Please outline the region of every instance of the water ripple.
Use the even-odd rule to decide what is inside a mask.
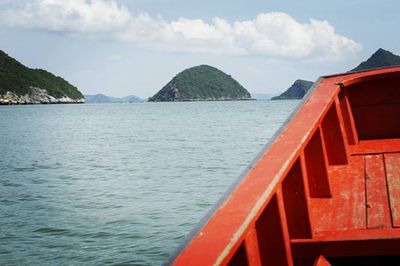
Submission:
[[[235,179],[284,120],[297,103],[292,101],[285,102],[253,101],[249,102],[215,102],[112,105],[0,106],[0,149],[2,153],[0,157],[0,265],[46,265],[50,263],[58,265],[160,265],[184,237]]]
[[[45,228],[40,228],[33,231],[33,232],[38,233],[49,234],[54,235],[58,235],[67,233],[69,231],[66,229],[59,228],[47,227],[43,227]]]

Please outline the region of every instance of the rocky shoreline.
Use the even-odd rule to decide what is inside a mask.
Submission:
[[[0,105],[9,105],[30,104],[66,104],[85,103],[85,99],[72,99],[65,96],[60,98],[56,98],[48,94],[47,90],[35,87],[29,87],[28,94],[24,95],[17,95],[11,91],[7,91],[4,95],[0,95]]]

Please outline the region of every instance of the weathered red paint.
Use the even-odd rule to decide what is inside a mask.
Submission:
[[[386,174],[385,169],[383,154],[365,155],[365,167],[366,189],[367,225],[368,228],[391,228],[391,215],[387,190]]]
[[[400,227],[400,153],[391,153],[384,155],[386,170],[387,179],[388,185],[389,198],[391,210],[392,219],[392,223],[394,227]]]
[[[171,262],[174,265],[325,265],[349,265],[349,261],[354,264],[382,256],[390,259],[400,257],[400,67],[382,69],[323,77],[296,113],[274,141],[199,231]]]

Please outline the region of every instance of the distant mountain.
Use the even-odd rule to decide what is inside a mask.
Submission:
[[[79,103],[84,102],[83,95],[77,88],[66,81],[62,78],[54,75],[46,70],[38,69],[32,69],[25,66],[4,52],[0,50],[0,104],[12,104],[35,103]]]
[[[140,98],[136,96],[132,95],[124,97],[122,99],[124,103],[134,103],[143,102],[143,99]]]
[[[380,48],[367,60],[361,63],[360,65],[350,71],[358,71],[371,69],[384,67],[395,66],[400,65],[400,56],[396,55],[389,51]]]
[[[274,94],[266,93],[259,93],[251,92],[251,95],[252,99],[261,100],[268,100],[272,97],[273,97]]]
[[[103,94],[98,94],[94,95],[86,95],[84,96],[86,101],[86,103],[136,103],[143,102],[141,101],[143,100],[138,97],[131,95],[132,96],[127,96],[122,98],[110,97]]]
[[[193,101],[216,100],[242,100],[251,98],[250,93],[241,85],[229,75],[216,68],[206,65],[201,65],[187,69],[179,73],[158,92],[154,96],[149,98],[149,101],[159,102],[162,101]]]
[[[271,100],[276,100],[295,99],[302,99],[307,92],[312,86],[314,82],[298,79],[292,84],[290,88],[289,88],[279,96],[272,97]]]

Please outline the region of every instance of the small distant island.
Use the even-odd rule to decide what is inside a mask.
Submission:
[[[45,70],[39,69],[32,69],[25,66],[4,52],[0,50],[0,105],[17,104],[46,104],[69,103],[83,103],[85,102],[83,94],[75,87],[62,78],[55,75]]]
[[[297,99],[302,99],[304,96],[312,86],[313,82],[305,80],[298,79],[284,92],[278,96],[272,97],[271,100],[278,100]]]
[[[218,69],[207,65],[200,65],[185,70],[179,73],[158,92],[147,100],[151,102],[165,102],[188,101],[216,101],[239,100],[251,100],[251,95],[247,90],[229,75]]]
[[[350,71],[360,71],[373,69],[378,68],[396,66],[400,66],[400,56],[396,55],[389,51],[379,48],[375,53],[371,55],[371,57],[366,60]],[[288,89],[278,96],[272,97],[271,100],[277,100],[298,99],[302,99],[307,92],[312,86],[314,82],[303,80],[296,80]]]
[[[115,97],[111,97],[103,94],[97,94],[95,95],[84,95],[86,103],[92,104],[93,103],[99,104],[100,103],[139,103],[144,101],[140,98],[136,96],[132,95],[120,98]]]

